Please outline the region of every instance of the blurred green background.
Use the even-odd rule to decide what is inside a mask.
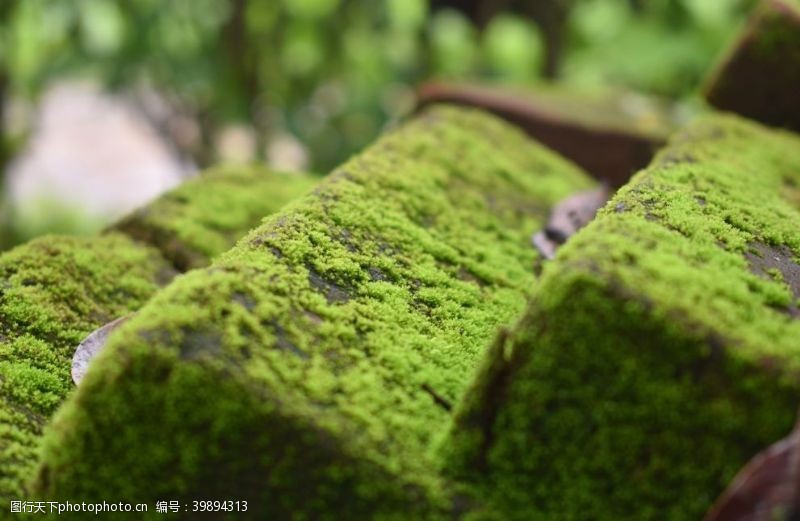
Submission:
[[[612,86],[633,89],[673,99],[690,98],[722,49],[740,27],[754,1],[743,0],[137,0],[0,0],[0,168],[4,171],[24,152],[34,127],[36,105],[48,87],[67,78],[90,79],[101,87],[138,101],[144,93],[156,93],[168,116],[150,119],[169,146],[198,169],[227,159],[222,131],[233,128],[247,145],[239,160],[260,161],[325,173],[371,141],[387,126],[413,109],[415,85],[427,79],[487,80],[524,86],[551,79],[585,87]],[[69,217],[71,210],[51,210],[58,217],[41,226],[26,226],[4,210],[5,245],[57,227],[71,231],[93,228]]]

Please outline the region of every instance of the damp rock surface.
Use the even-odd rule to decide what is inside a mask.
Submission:
[[[730,116],[712,114],[676,134],[667,147],[601,210],[595,220],[572,237],[546,267],[524,319],[490,351],[464,400],[455,405],[456,422],[440,450],[448,476],[473,486],[473,494],[503,519],[581,519],[618,520],[700,519],[746,461],[765,447],[785,436],[793,426],[800,387],[800,321],[797,316],[796,270],[800,252],[800,207],[781,190],[786,180],[800,178],[800,137]]]
[[[101,498],[112,492],[132,499],[233,497],[251,502],[247,518],[299,518],[403,519],[448,516],[462,507],[457,493],[438,479],[430,449],[449,423],[450,405],[458,399],[498,326],[514,322],[535,279],[531,269],[537,254],[528,241],[531,233],[543,226],[552,205],[573,192],[590,188],[593,183],[575,167],[490,115],[467,109],[440,108],[425,112],[337,169],[310,194],[272,216],[206,269],[188,273],[159,294],[115,334],[74,396],[55,418],[45,442],[35,493],[44,497]]]

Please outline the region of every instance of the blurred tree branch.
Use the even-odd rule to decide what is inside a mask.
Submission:
[[[545,58],[542,73],[545,78],[553,79],[559,75],[564,47],[567,22],[570,11],[576,0],[553,0],[549,2],[534,1],[530,2],[521,1],[517,2],[521,13],[530,17],[541,29],[545,45]]]
[[[224,50],[223,55],[224,64],[229,70],[231,84],[230,89],[235,92],[241,106],[240,110],[243,121],[252,121],[257,143],[257,156],[260,157],[266,145],[265,141],[267,129],[263,128],[262,119],[257,117],[253,112],[254,105],[262,92],[262,82],[259,73],[260,55],[259,51],[261,47],[250,33],[247,21],[247,13],[250,6],[249,0],[229,0],[230,14],[222,29]]]

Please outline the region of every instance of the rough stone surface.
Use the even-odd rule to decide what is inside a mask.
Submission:
[[[795,273],[800,255],[800,206],[784,195],[787,182],[795,187],[800,176],[800,138],[733,117],[715,115],[701,120],[680,132],[652,163],[615,196],[594,221],[572,238],[545,269],[525,318],[513,332],[498,339],[465,401],[456,406],[456,422],[440,451],[450,477],[472,485],[474,495],[502,519],[566,519],[631,520],[700,519],[736,473],[755,453],[789,433],[794,422],[800,385],[800,321],[794,313],[798,299],[785,275]],[[781,252],[780,259],[754,263],[753,258]]]
[[[133,239],[116,229],[100,236],[83,238],[51,236],[40,238],[0,255],[0,512],[9,512],[8,501],[23,497],[25,484],[29,480],[42,427],[73,387],[70,374],[72,357],[77,346],[92,330],[138,308],[176,275],[176,269],[161,254],[172,252],[168,247],[161,250]],[[238,172],[222,173],[200,178],[157,200],[140,213],[151,216],[147,221],[153,229],[176,229],[176,237],[187,237],[180,248],[210,255],[219,254],[232,244],[238,226],[240,235],[259,222],[260,218],[279,208],[293,195],[297,195],[306,189],[298,184],[287,186],[285,175],[253,170],[247,173]],[[219,210],[212,203],[224,197],[233,209],[237,206],[237,194],[246,211],[234,209],[235,217],[215,214],[184,228],[183,216],[201,214],[204,208]],[[169,216],[172,220],[159,226],[158,216]],[[207,241],[193,249],[197,241],[206,237]],[[236,188],[237,182],[244,184],[248,189]],[[192,259],[200,263],[201,253]],[[230,191],[227,195],[216,193],[223,190]],[[260,209],[253,203],[258,198]]]
[[[767,124],[800,130],[800,3],[795,0],[762,0],[740,37],[733,45],[708,83],[706,96],[709,102],[719,109],[735,112]]]
[[[449,423],[449,404],[457,401],[498,325],[512,322],[522,310],[534,278],[532,267],[537,254],[528,241],[531,233],[542,226],[553,203],[593,184],[578,169],[492,116],[469,109],[441,108],[424,113],[333,172],[312,194],[274,215],[208,268],[185,275],[156,297],[114,335],[68,404],[59,412],[46,438],[35,492],[45,498],[102,498],[114,494],[131,500],[229,498],[249,501],[249,513],[229,516],[238,519],[412,519],[456,515],[466,507],[457,492],[438,479],[431,450]]]

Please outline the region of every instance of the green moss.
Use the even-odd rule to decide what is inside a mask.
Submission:
[[[135,243],[128,237],[117,233],[97,238],[42,237],[0,256],[0,278],[2,285],[0,296],[0,506],[7,512],[7,499],[22,497],[24,478],[29,478],[36,444],[42,425],[72,388],[70,376],[71,359],[74,349],[86,334],[102,324],[127,313],[144,303],[161,283],[169,279],[174,272],[155,250]]]
[[[440,451],[448,474],[471,485],[475,494],[506,519],[578,519],[590,512],[593,519],[699,519],[747,459],[792,429],[800,383],[800,322],[790,308],[799,288],[769,274],[771,263],[780,257],[783,274],[800,273],[800,209],[781,197],[781,183],[800,177],[800,139],[730,117],[712,115],[678,134],[648,169],[636,175],[601,212],[595,221],[571,239],[545,271],[525,319],[484,363],[484,369],[459,408],[454,428]]]
[[[265,222],[207,269],[190,273],[159,294],[116,334],[78,391],[58,415],[46,440],[37,493],[47,497],[103,498],[111,494],[138,499],[212,497],[249,500],[249,518],[340,519],[413,519],[458,511],[462,505],[433,472],[431,447],[449,421],[449,404],[455,402],[498,325],[511,322],[523,308],[531,284],[536,256],[529,239],[556,200],[592,184],[575,168],[496,119],[476,111],[439,108],[425,113],[338,169],[312,193]]]
[[[136,310],[177,273],[171,264],[180,264],[170,255],[176,251],[191,252],[191,266],[201,262],[205,257],[223,250],[264,216],[304,189],[310,180],[305,176],[290,177],[254,170],[217,172],[190,182],[167,194],[118,227],[139,238],[141,230],[152,231],[154,238],[170,237],[169,232],[176,231],[173,242],[150,241],[161,249],[139,242],[115,229],[99,237],[79,238],[50,236],[37,239],[0,256],[0,443],[0,512],[9,512],[8,500],[22,498],[26,481],[30,479],[42,426],[73,388],[70,375],[71,361],[75,348],[88,333],[105,323]]]
[[[115,225],[112,229],[123,231],[133,237],[156,246],[179,270],[184,271],[208,264],[211,258],[225,251],[241,236],[242,232],[256,226],[262,218],[276,211],[287,202],[311,189],[316,180],[309,175],[271,172],[261,167],[225,167],[207,172],[183,184]]]

